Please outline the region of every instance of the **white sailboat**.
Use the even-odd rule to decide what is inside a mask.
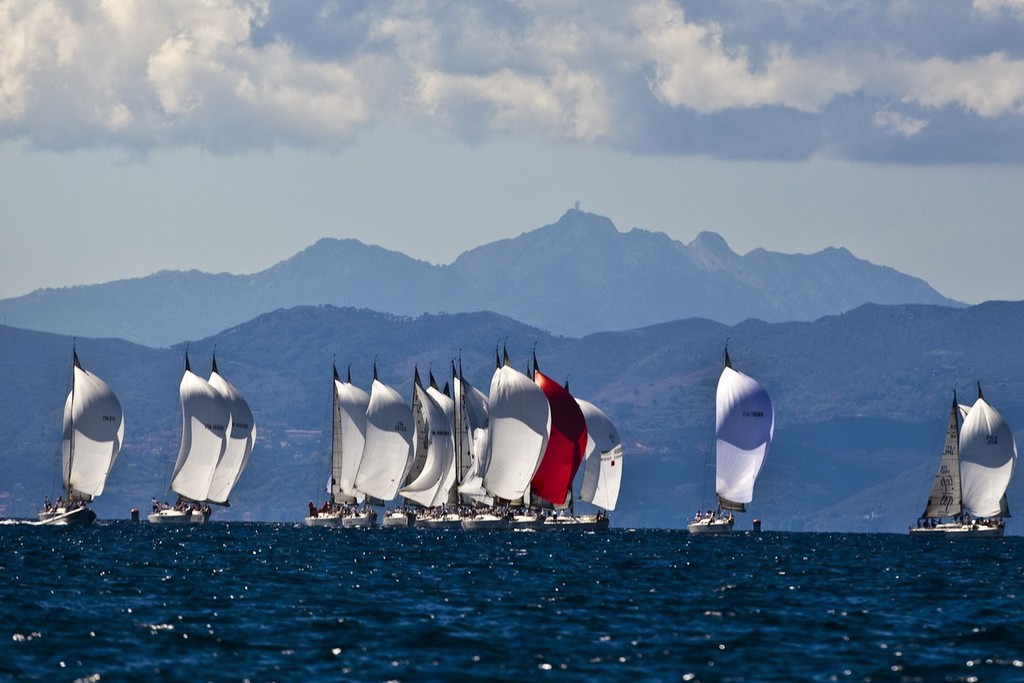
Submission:
[[[505,352],[503,364],[497,368],[492,378],[488,400],[489,421],[488,450],[482,474],[482,487],[497,500],[512,501],[523,498],[536,471],[547,444],[551,426],[551,413],[547,398],[539,386],[524,374],[511,367],[507,352]],[[463,527],[467,529],[508,528],[507,518],[491,509],[463,519]]]
[[[744,511],[746,505],[752,501],[754,484],[761,470],[772,440],[774,429],[774,411],[769,395],[762,385],[752,378],[733,369],[727,348],[725,354],[725,366],[719,379],[716,394],[716,491],[719,509],[705,513],[699,511],[687,528],[690,533],[709,534],[729,533],[734,525],[733,511]]]
[[[398,392],[379,380],[375,364],[366,418],[366,433],[363,452],[354,482],[356,488],[378,504],[383,504],[394,499],[410,467],[413,445],[413,417],[411,409]]]
[[[152,512],[147,516],[150,523],[204,523],[210,516],[210,507],[206,503],[217,467],[226,452],[231,431],[231,409],[223,395],[206,380],[192,372],[186,350],[184,372],[179,388],[182,417],[182,430],[181,443],[171,479],[170,489],[179,495],[175,506],[161,505],[154,499]]]
[[[1011,429],[999,413],[984,400],[979,382],[977,402],[966,411],[957,404],[955,391],[944,447],[935,481],[924,512],[915,527],[910,528],[910,534],[928,536],[939,534],[955,537],[1002,537],[1004,532],[1004,518],[1010,516],[1005,493],[1011,479],[1017,455]],[[964,423],[960,426],[960,418],[965,412]]]
[[[451,399],[445,396],[438,390],[432,376],[430,389],[423,389],[417,369],[414,375],[412,414],[414,423],[414,446],[413,463],[407,478],[408,483],[397,492],[410,503],[425,509],[421,511],[400,510],[390,514],[385,519],[385,526],[413,526],[418,518],[431,508],[440,505],[447,500],[448,490],[454,479],[454,444],[450,423],[451,408],[447,412],[438,399],[451,405]]]
[[[115,394],[103,380],[82,368],[76,350],[73,350],[72,386],[65,403],[61,444],[62,476],[64,494],[54,505],[47,501],[38,514],[38,524],[54,525],[87,524],[96,520],[96,514],[86,505],[103,492],[107,477],[118,455],[123,439],[124,425],[122,408]]]
[[[342,382],[335,367],[333,367],[332,392],[331,471],[328,487],[330,499],[324,507],[318,509],[311,501],[305,523],[310,526],[331,526],[368,527],[376,525],[377,513],[371,509],[359,509],[353,506],[363,499],[363,494],[355,488],[355,480],[365,443],[366,415],[370,399],[369,394],[352,383],[351,372],[349,367],[346,382]]]

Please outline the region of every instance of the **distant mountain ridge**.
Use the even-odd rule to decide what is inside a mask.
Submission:
[[[703,317],[729,325],[751,317],[771,322],[812,319],[849,310],[864,303],[892,304],[915,303],[956,306],[962,305],[942,296],[922,280],[858,259],[845,249],[831,248],[809,255],[789,255],[757,249],[741,257],[718,234],[703,232],[687,245],[665,235],[636,228],[622,234],[608,218],[571,209],[555,223],[466,251],[449,265],[435,265],[352,239],[324,239],[266,270],[248,275],[172,271],[96,285],[41,290],[0,301],[0,311],[10,325],[59,333],[121,338],[157,347],[206,336],[278,308],[324,304],[359,307],[402,315],[490,310],[559,335],[577,336],[605,330],[623,330],[682,318]]]

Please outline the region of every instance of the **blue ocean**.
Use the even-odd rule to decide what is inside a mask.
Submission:
[[[685,531],[643,530],[510,532],[320,529],[291,524],[212,522],[204,526],[173,528],[116,520],[78,529],[0,524],[0,679],[24,681],[536,681],[1024,681],[1024,539],[940,541],[888,534],[736,533],[729,537],[690,537]]]

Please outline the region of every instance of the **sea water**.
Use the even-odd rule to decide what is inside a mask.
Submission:
[[[497,532],[314,529],[292,524],[211,523],[191,528],[103,521],[82,529],[0,524],[0,679],[23,681],[545,681],[1024,681],[1024,539],[925,539],[889,534],[736,533],[729,537],[691,537],[684,531],[648,530]]]

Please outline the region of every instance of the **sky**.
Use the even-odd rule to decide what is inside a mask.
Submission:
[[[969,303],[1024,298],[1024,36],[1024,0],[827,1],[823,0],[675,1],[528,0],[483,2],[402,0],[277,2],[260,0],[0,0],[0,299],[52,288],[142,276],[164,269],[246,273],[261,271],[326,237],[358,239],[435,263],[449,263],[465,250],[553,223],[572,206],[610,218],[622,232],[638,226],[688,243],[704,230],[716,231],[740,254],[759,248],[786,253],[813,253],[831,245],[924,280],[948,297]]]

